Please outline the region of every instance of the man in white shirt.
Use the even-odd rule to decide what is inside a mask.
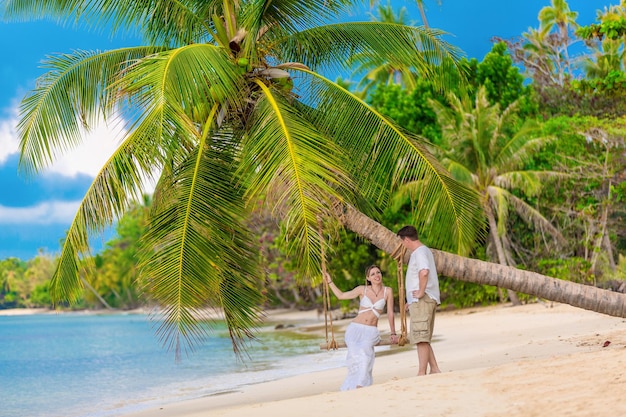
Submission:
[[[431,343],[434,326],[435,314],[437,307],[440,303],[440,293],[437,273],[433,255],[430,249],[419,241],[417,230],[412,226],[405,226],[396,233],[401,239],[403,246],[411,253],[406,274],[406,296],[407,304],[410,314],[410,331],[409,338],[411,343],[416,344],[419,364],[418,376],[426,375],[429,365],[431,374],[440,372]]]

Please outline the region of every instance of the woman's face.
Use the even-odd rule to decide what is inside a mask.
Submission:
[[[368,272],[366,277],[369,282],[373,284],[377,284],[382,282],[382,274],[381,270],[377,267],[372,267]]]

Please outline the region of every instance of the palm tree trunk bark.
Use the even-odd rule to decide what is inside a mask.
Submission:
[[[486,211],[489,224],[489,232],[497,254],[498,260],[501,265],[508,265],[501,239],[499,235],[498,236],[497,224],[494,216],[491,207],[486,207]],[[509,298],[513,305],[522,305],[516,293],[512,289],[507,289],[507,293]]]
[[[601,252],[604,242],[604,238],[606,234],[606,228],[607,224],[609,207],[608,199],[604,203],[604,207],[602,212],[598,234],[593,246],[592,250],[591,261],[591,271],[594,275],[594,277],[597,277],[599,272],[598,269],[598,264],[599,256]]]
[[[419,0],[417,2],[418,8],[424,27],[428,29],[429,27],[424,8],[423,1],[419,1]]]
[[[439,274],[463,281],[481,284],[498,286],[553,301],[567,304],[588,310],[612,316],[626,318],[626,294],[611,291],[553,278],[529,271],[521,270],[507,266],[476,260],[437,250],[432,249]],[[394,252],[401,244],[396,234],[352,207],[338,204],[335,208],[337,216],[342,224],[350,230],[369,240],[380,249],[390,254]],[[405,255],[404,263],[408,262],[409,254]]]
[[[82,282],[96,297],[103,305],[105,307],[110,310],[114,310],[113,309],[95,289],[89,283],[85,278],[81,276],[80,278]]]

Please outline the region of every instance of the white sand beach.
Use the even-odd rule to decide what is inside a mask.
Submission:
[[[10,316],[23,315],[44,314],[48,314],[54,312],[53,310],[42,308],[14,308],[8,309],[0,310],[0,316]]]
[[[328,415],[337,416],[463,416],[500,417],[626,415],[626,319],[612,317],[556,303],[538,303],[516,307],[504,306],[438,312],[433,345],[442,373],[417,378],[417,357],[414,346],[394,347],[378,353],[374,369],[374,386],[347,392],[337,391],[345,375],[345,368],[328,370],[247,386],[233,392],[170,404],[124,416],[131,417],[246,417],[254,416],[301,417]],[[280,312],[272,315],[272,320],[290,323],[308,323],[320,331],[320,318],[313,312]],[[349,321],[334,322],[338,337]],[[388,333],[388,324],[384,320],[378,325],[383,334]],[[322,329],[319,343],[325,342]]]

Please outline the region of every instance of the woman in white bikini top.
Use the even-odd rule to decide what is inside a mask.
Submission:
[[[378,325],[378,320],[386,306],[390,326],[391,334],[395,337],[395,328],[393,308],[394,304],[393,295],[393,291],[388,291],[388,287],[384,286],[382,282],[382,274],[380,268],[375,265],[371,265],[366,272],[367,285],[360,285],[350,291],[342,292],[333,282],[329,274],[325,276],[330,288],[338,299],[343,300],[353,299],[360,296],[360,307],[357,315],[352,322],[375,327]]]
[[[360,308],[357,314],[367,313],[365,312],[371,311],[379,319],[381,314],[386,304],[386,299],[387,287],[383,287],[383,298],[380,299],[373,303],[370,299],[367,294],[368,286],[365,286],[364,293],[360,301]]]
[[[348,350],[346,359],[347,363],[348,373],[341,387],[342,391],[368,386],[372,384],[373,379],[372,374],[375,357],[375,347],[380,341],[380,335],[377,325],[382,312],[386,306],[391,335],[391,344],[398,343],[395,328],[393,305],[394,305],[393,291],[382,284],[382,274],[378,266],[372,265],[366,269],[366,285],[361,285],[350,291],[343,292],[335,286],[327,272],[324,277],[328,283],[330,288],[338,299],[345,300],[360,297],[360,307],[357,315],[347,327],[345,334],[345,340]]]

